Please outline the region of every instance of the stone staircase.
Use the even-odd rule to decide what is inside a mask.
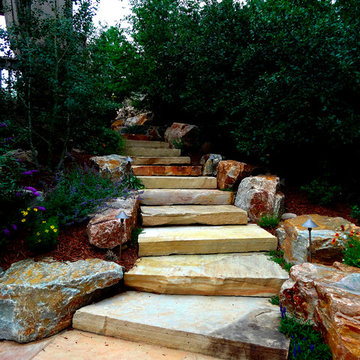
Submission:
[[[233,193],[217,190],[217,178],[201,176],[201,167],[190,165],[190,158],[181,156],[179,149],[170,149],[168,143],[156,141],[128,141],[128,154],[134,158],[133,168],[146,187],[141,197],[142,224],[145,228],[139,237],[139,259],[134,268],[124,275],[124,282],[127,287],[137,291],[127,291],[114,297],[78,310],[73,319],[73,328],[128,340],[143,342],[200,353],[224,359],[287,359],[289,342],[278,330],[279,322],[279,312],[277,307],[270,304],[268,297],[278,294],[282,284],[288,277],[288,273],[262,253],[276,248],[278,239],[254,224],[247,224],[247,213],[233,205],[234,199]]]

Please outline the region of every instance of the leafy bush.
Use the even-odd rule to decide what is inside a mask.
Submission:
[[[279,296],[272,296],[269,301],[270,301],[271,304],[275,305],[279,305],[280,303]]]
[[[140,125],[130,125],[132,126],[127,126],[122,129],[122,133],[127,134],[133,134],[146,135],[148,130],[148,126]]]
[[[358,205],[354,205],[352,208],[351,213],[351,217],[352,217],[358,220],[359,223],[360,219],[360,209]]]
[[[321,334],[317,331],[314,328],[309,322],[303,322],[292,316],[288,316],[286,313],[286,308],[282,306],[281,301],[280,303],[281,321],[279,330],[288,337],[290,338],[290,346],[289,359],[304,360],[332,360],[332,355],[328,345],[325,344]]]
[[[301,190],[306,191],[308,198],[313,202],[322,205],[328,205],[339,199],[341,190],[341,185],[334,185],[330,184],[327,180],[321,180],[315,179],[308,184],[301,187]]]
[[[333,237],[332,243],[335,244],[339,239],[343,242],[345,247],[343,253],[343,262],[349,266],[360,267],[360,232],[356,232],[355,230],[345,231],[345,227],[341,225],[341,232],[336,233],[334,239]]]
[[[86,167],[84,169],[79,168],[67,173],[58,174],[56,186],[47,193],[45,201],[41,204],[51,216],[58,216],[60,225],[70,225],[76,222],[81,222],[87,219],[89,215],[111,198],[125,196],[127,191],[124,185],[112,182],[110,179],[104,177],[96,171],[90,168]]]
[[[260,217],[257,223],[258,223],[258,225],[264,228],[273,228],[277,227],[280,221],[280,217],[276,215],[268,214],[267,214],[260,216]]]
[[[277,250],[275,251],[273,250],[269,252],[270,259],[278,264],[284,269],[289,272],[292,266],[292,264],[288,263],[284,260],[284,252],[281,250]]]
[[[129,244],[130,247],[136,247],[138,244],[138,238],[140,234],[145,230],[141,228],[134,228],[131,234],[131,238]]]
[[[45,220],[38,221],[31,230],[30,234],[27,238],[29,248],[33,251],[40,252],[44,252],[48,251],[52,249],[56,246],[58,236],[59,226],[59,222],[57,217],[51,217]]]
[[[141,180],[137,177],[130,173],[124,177],[122,184],[123,187],[128,189],[137,190],[144,189],[145,187]]]

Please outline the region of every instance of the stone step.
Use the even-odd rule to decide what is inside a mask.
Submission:
[[[178,157],[182,154],[180,149],[160,148],[150,148],[134,147],[130,147],[125,149],[125,151],[127,155],[132,156],[136,156],[157,157]]]
[[[126,146],[127,148],[130,147],[153,148],[169,148],[169,143],[160,141],[156,141],[136,140],[126,140]]]
[[[129,291],[82,308],[77,311],[73,318],[73,328],[103,335],[116,337],[126,340],[144,342],[176,349],[195,352],[224,359],[235,360],[241,359],[254,360],[286,360],[288,355],[289,341],[285,336],[278,331],[279,323],[279,312],[278,307],[270,304],[268,298],[177,295],[161,295]]]
[[[144,205],[215,205],[230,205],[234,203],[234,194],[231,192],[208,189],[145,189],[140,197],[140,203]]]
[[[132,167],[133,171],[136,176],[201,176],[202,170],[202,166],[172,166],[158,165],[154,166],[134,165]]]
[[[124,285],[140,291],[168,294],[199,295],[254,296],[268,297],[278,295],[283,282],[288,279],[288,272],[282,269],[280,265],[270,260],[268,255],[256,253],[245,254],[232,253],[228,254],[194,255],[178,255],[154,257],[144,257],[137,260],[134,267],[124,275]]]
[[[247,224],[247,215],[246,211],[231,205],[175,205],[173,206],[141,206],[143,225],[144,226],[175,225],[206,224],[204,225],[240,225]]]
[[[183,156],[175,157],[157,157],[135,156],[137,157],[133,157],[133,165],[164,165],[189,164],[192,162],[191,161],[190,157]]]
[[[150,228],[145,228],[138,238],[139,248],[139,256],[155,256],[177,254],[209,254],[224,253],[266,251],[276,250],[277,246],[277,238],[255,224],[247,224],[249,225],[205,226],[181,226]]]
[[[217,189],[217,179],[214,177],[209,177],[201,176],[197,177],[165,176],[139,176],[138,178],[142,181],[146,188],[151,189],[213,189]]]

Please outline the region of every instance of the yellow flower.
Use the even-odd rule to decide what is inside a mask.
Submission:
[[[25,211],[23,213],[24,216],[28,215],[28,213],[29,212]]]
[[[32,209],[28,208],[27,207],[27,211],[30,211]]]
[[[44,231],[47,233],[50,231],[47,229]]]
[[[43,224],[47,222],[46,221],[42,221]]]
[[[37,232],[36,235],[39,236],[40,236],[40,232]]]
[[[36,213],[38,210],[37,208],[33,208],[33,209]]]
[[[54,232],[56,233],[58,230],[57,229],[53,229]]]
[[[26,219],[25,218],[20,221],[22,222],[26,222]]]
[[[55,229],[55,226],[53,225],[50,226],[51,229]]]

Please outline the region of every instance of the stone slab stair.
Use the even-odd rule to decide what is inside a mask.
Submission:
[[[279,312],[277,307],[270,304],[268,297],[277,294],[288,275],[278,264],[271,262],[263,252],[276,249],[277,243],[276,238],[256,225],[247,223],[247,213],[233,205],[234,193],[217,190],[217,178],[200,176],[199,168],[190,164],[190,158],[181,156],[179,149],[170,149],[168,144],[161,142],[139,141],[127,141],[127,153],[134,157],[133,169],[146,187],[140,198],[144,231],[139,237],[139,258],[134,267],[124,275],[124,282],[127,287],[138,291],[127,291],[114,297],[78,310],[73,319],[73,328],[134,341],[138,341],[205,354],[223,359],[288,359],[289,341],[277,330],[279,325]]]

